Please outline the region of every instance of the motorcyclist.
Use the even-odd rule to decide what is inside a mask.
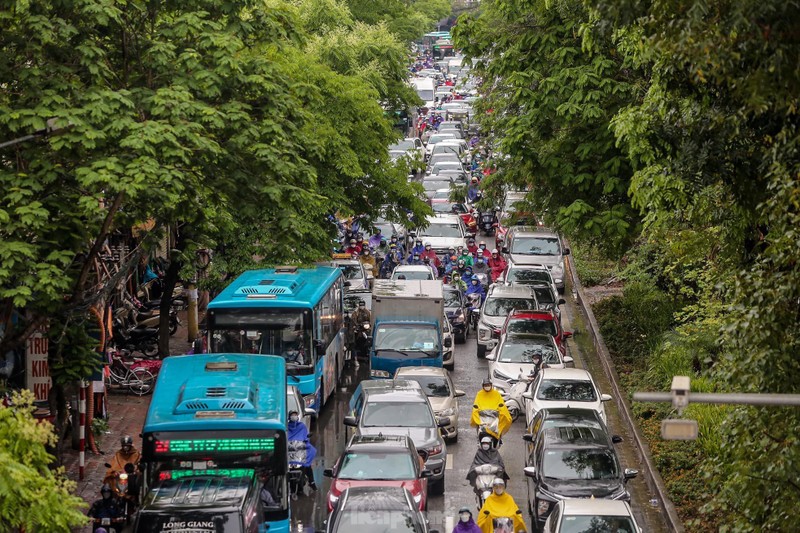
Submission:
[[[483,533],[493,533],[494,529],[493,522],[494,518],[499,518],[506,517],[513,518],[515,532],[527,532],[527,528],[524,521],[522,513],[511,495],[505,491],[505,482],[501,478],[496,478],[493,482],[493,492],[485,501],[479,512],[478,521],[478,525],[481,529]]]
[[[414,247],[412,247],[410,254],[411,255],[416,254],[420,254],[421,255],[425,250],[423,243],[421,239],[417,239],[416,238]]]
[[[424,246],[424,251],[419,255],[423,260],[430,259],[431,264],[438,270],[442,265],[442,264],[435,251],[433,250],[430,242],[426,242]]]
[[[477,256],[476,255],[478,251],[478,247],[477,245],[474,237],[470,237],[468,240],[467,246],[467,250],[473,258]]]
[[[438,278],[438,268],[436,268],[429,257],[425,257],[424,259],[423,257],[423,264],[431,269],[431,272],[433,276],[433,280]]]
[[[474,522],[470,508],[465,506],[459,509],[459,519],[451,533],[482,533],[481,528]]]
[[[491,256],[488,261],[488,265],[491,271],[491,280],[494,284],[501,275],[502,275],[506,268],[507,264],[504,258],[499,254],[497,249],[493,249],[491,252]]]
[[[472,275],[469,281],[469,285],[466,290],[464,294],[468,296],[471,294],[478,294],[480,297],[480,304],[482,304],[484,300],[486,295],[484,290],[477,275]]]
[[[375,248],[374,253],[377,261],[381,261],[385,256],[389,254],[390,250],[389,245],[385,236],[382,236],[379,243]]]
[[[360,254],[362,249],[360,246],[359,247],[355,238],[351,238],[349,242],[349,246],[345,249],[344,253],[346,253],[352,256],[354,254]]]
[[[104,484],[101,488],[101,499],[96,500],[91,506],[87,514],[90,518],[99,519],[107,518],[110,519],[120,519],[124,518],[124,509],[119,503],[118,499],[114,496],[112,488],[108,484]]]
[[[317,490],[313,472],[311,465],[316,454],[316,450],[309,440],[308,429],[302,420],[300,420],[299,413],[293,410],[289,414],[289,421],[287,425],[287,442],[298,441],[305,443],[306,454],[305,459],[302,465],[302,469],[306,475],[310,488],[315,491]]]
[[[473,255],[470,253],[468,249],[464,249],[462,248],[458,257],[459,261],[463,260],[465,264],[471,267],[474,263],[473,259]]]
[[[487,248],[486,241],[480,241],[478,245],[478,251],[475,256],[476,260],[480,255],[486,260],[491,257],[491,252]]]
[[[467,287],[465,282],[461,278],[460,274],[457,270],[453,270],[451,274],[450,285],[460,290],[462,294],[466,291]]]
[[[483,380],[482,389],[477,392],[474,400],[470,423],[472,427],[478,428],[481,426],[480,411],[487,410],[494,410],[498,412],[498,429],[496,433],[487,428],[487,433],[495,439],[500,440],[510,427],[512,422],[512,418],[506,406],[502,396],[493,386],[491,381],[488,377]]]
[[[133,440],[131,436],[127,435],[120,438],[121,446],[112,459],[109,467],[104,478],[104,483],[108,483],[111,478],[115,478],[125,471],[125,465],[129,463],[133,464],[134,466],[138,465],[141,456],[139,451],[133,445]]]
[[[490,274],[490,270],[483,256],[479,255],[476,259],[472,269],[474,274],[485,274],[488,280]]]
[[[381,229],[376,227],[376,233],[371,236],[370,237],[367,243],[369,247],[373,249],[377,248],[380,244],[382,238]]]
[[[364,264],[365,268],[371,271],[374,277],[377,277],[378,271],[375,257],[373,256],[369,247],[365,247],[362,251],[359,261]]]
[[[393,243],[395,245],[398,252],[403,256],[405,256],[405,250],[404,246],[400,241],[399,243],[398,236],[396,235],[392,235],[390,239],[390,248]]]
[[[424,261],[422,261],[419,253],[414,253],[409,256],[409,259],[407,263],[409,265],[422,265]]]
[[[480,193],[479,188],[479,181],[477,177],[472,177],[471,182],[467,189],[467,197],[468,203],[473,204],[477,201]]]
[[[351,318],[354,330],[356,330],[364,323],[371,323],[371,314],[370,310],[366,308],[366,304],[364,300],[359,300],[356,310],[352,314]]]
[[[480,446],[476,452],[472,463],[468,471],[466,478],[474,488],[477,475],[476,468],[485,464],[498,466],[500,470],[495,477],[499,477],[507,481],[509,477],[506,471],[503,459],[498,449],[494,447],[491,437],[486,436],[481,439]]]
[[[382,279],[387,279],[390,277],[392,272],[397,265],[396,258],[396,253],[392,252],[386,254],[383,260],[380,265],[379,270],[379,277]],[[392,250],[396,250],[396,246],[395,248]]]

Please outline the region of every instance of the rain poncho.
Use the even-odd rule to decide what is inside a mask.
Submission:
[[[479,513],[477,522],[483,533],[493,533],[493,519],[503,517],[512,517],[514,520],[514,532],[527,531],[523,516],[512,496],[506,492],[501,495],[493,494],[488,497],[485,502]]]
[[[452,533],[482,533],[481,529],[475,522],[471,517],[468,522],[463,522],[459,520],[452,531]]]
[[[503,459],[499,451],[495,448],[491,448],[488,450],[484,450],[479,447],[476,453],[472,463],[468,471],[466,478],[470,483],[474,485],[474,481],[477,476],[475,472],[475,468],[484,464],[497,465],[503,469],[503,474],[495,476],[508,481],[509,477],[505,471],[505,467]]]
[[[380,244],[383,237],[380,231],[377,232],[377,233],[369,237],[368,244],[373,249],[377,248]]]
[[[310,442],[308,435],[308,430],[305,424],[300,421],[295,422],[289,421],[287,425],[287,440],[289,444],[290,456],[290,463],[291,461],[291,452],[293,448],[293,441],[301,442],[305,444],[305,459],[301,465],[306,467],[311,466],[313,460],[316,454],[316,449]]]
[[[479,294],[481,298],[482,303],[486,295],[482,285],[480,283],[474,284],[470,282],[465,292],[466,295],[475,294]]]
[[[473,406],[471,421],[471,427],[480,427],[480,419],[479,412],[483,410],[497,410],[499,416],[498,431],[499,435],[493,435],[498,439],[509,430],[512,422],[511,416],[500,393],[494,389],[488,392],[482,389],[476,394]]]

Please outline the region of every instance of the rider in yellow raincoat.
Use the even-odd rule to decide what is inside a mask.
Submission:
[[[493,482],[493,492],[485,501],[478,514],[477,524],[481,529],[483,533],[494,533],[493,519],[498,518],[507,517],[513,519],[514,525],[514,533],[527,532],[527,528],[524,521],[522,513],[511,495],[505,492],[505,483],[501,478],[496,478]]]
[[[483,388],[476,395],[473,405],[471,420],[471,427],[478,427],[481,425],[479,412],[483,410],[494,410],[498,411],[498,431],[496,435],[494,431],[486,429],[488,433],[498,440],[506,433],[511,426],[512,422],[511,416],[500,393],[493,387],[490,379],[486,378],[483,382]]]

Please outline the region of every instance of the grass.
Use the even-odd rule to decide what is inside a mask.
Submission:
[[[590,287],[600,285],[605,285],[616,280],[619,276],[620,270],[620,264],[616,261],[604,257],[594,246],[578,243],[571,245],[572,260],[582,284],[586,287]]]

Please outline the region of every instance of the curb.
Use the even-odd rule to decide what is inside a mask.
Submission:
[[[644,475],[648,487],[658,498],[660,510],[669,528],[673,531],[683,533],[685,529],[669,497],[664,482],[655,466],[647,443],[643,437],[632,414],[628,398],[624,395],[619,383],[619,378],[610,355],[600,332],[599,326],[591,308],[585,301],[585,294],[577,273],[570,259],[568,267],[572,284],[572,292],[587,321],[592,340],[605,372],[612,386],[616,403],[624,420],[634,438],[635,445],[641,461],[645,464]]]

